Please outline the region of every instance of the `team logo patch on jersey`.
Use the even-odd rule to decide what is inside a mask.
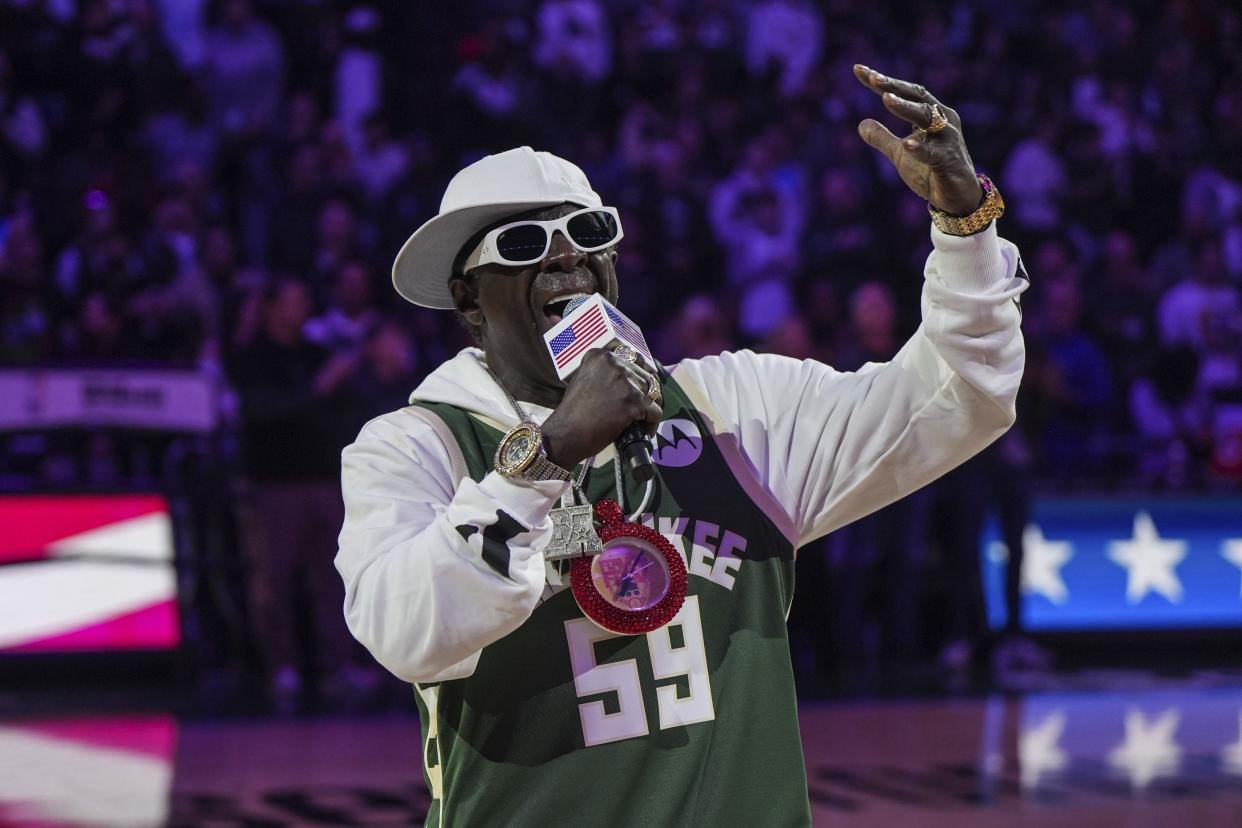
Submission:
[[[655,439],[655,451],[652,456],[655,463],[668,467],[685,467],[695,462],[701,456],[703,445],[703,438],[696,424],[688,419],[677,418],[663,421],[659,425]]]

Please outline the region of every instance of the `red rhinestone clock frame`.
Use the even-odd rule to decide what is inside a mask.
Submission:
[[[572,563],[570,578],[572,592],[579,606],[590,619],[605,629],[623,635],[643,634],[667,625],[681,609],[687,593],[688,577],[684,561],[670,542],[657,531],[641,524],[626,522],[619,505],[614,500],[604,499],[595,506],[595,513],[602,525],[599,531],[600,541],[605,544],[617,538],[632,538],[643,541],[653,547],[665,558],[669,571],[669,589],[663,598],[653,606],[643,610],[625,610],[613,605],[598,590],[591,575],[592,556],[575,558]]]

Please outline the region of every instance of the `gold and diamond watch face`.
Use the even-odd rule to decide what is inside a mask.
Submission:
[[[509,441],[505,449],[503,461],[506,466],[516,466],[523,460],[530,451],[531,441],[529,435],[525,434],[519,434]]]
[[[498,448],[495,461],[496,471],[505,476],[514,476],[523,472],[537,456],[540,446],[540,433],[530,425],[520,425],[508,433],[502,440]]]

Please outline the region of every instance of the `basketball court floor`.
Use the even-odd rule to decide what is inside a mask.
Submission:
[[[1205,671],[1163,680],[1149,673],[1082,672],[1021,694],[909,700],[806,703],[800,714],[815,825],[872,828],[896,826],[997,826],[1031,828],[1038,826],[1183,826],[1233,828],[1242,824],[1242,672]],[[36,828],[55,826],[350,826],[420,825],[428,803],[419,768],[418,720],[406,714],[366,717],[180,719],[170,714],[51,715],[41,713],[0,719],[0,825]]]

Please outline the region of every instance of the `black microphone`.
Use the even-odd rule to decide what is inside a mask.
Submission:
[[[637,359],[653,372],[657,371],[640,330],[604,298],[597,294],[590,297],[580,296],[570,301],[564,309],[562,321],[545,335],[559,375],[565,379],[576,370],[584,353],[595,348],[606,348],[615,353],[624,347],[639,355]],[[636,422],[629,425],[613,443],[618,455],[617,463],[624,463],[631,477],[638,483],[647,483],[654,475],[650,444],[643,422]],[[563,329],[573,328],[575,312],[588,303],[597,304],[598,299],[599,320],[583,328],[587,336],[598,330],[597,338],[579,352],[576,357],[565,362],[563,367],[557,360],[554,331],[560,332],[563,323],[568,323]],[[587,314],[597,312],[594,306]]]
[[[618,456],[618,463],[623,457],[632,477],[639,483],[645,483],[652,479],[654,472],[650,444],[643,424],[636,422],[627,427],[614,443]]]

